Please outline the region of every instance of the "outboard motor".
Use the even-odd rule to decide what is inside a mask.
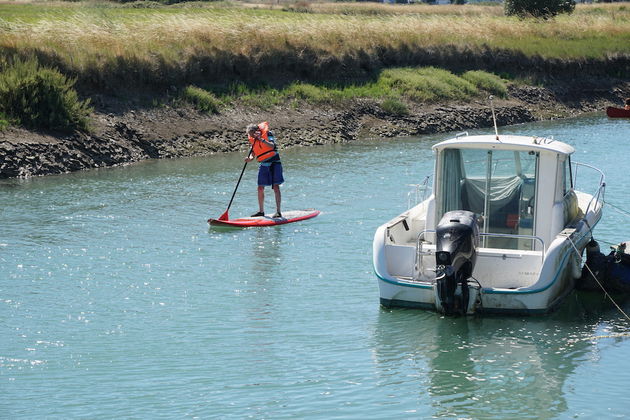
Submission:
[[[436,229],[436,277],[437,293],[441,306],[442,311],[447,315],[467,313],[469,302],[469,293],[468,278],[471,277],[476,260],[476,250],[479,244],[479,232],[476,215],[468,211],[459,210],[445,213]],[[459,294],[457,289],[460,285]]]

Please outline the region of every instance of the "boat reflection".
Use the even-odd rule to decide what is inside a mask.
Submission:
[[[579,365],[597,357],[597,336],[625,330],[623,324],[601,320],[618,318],[618,312],[599,295],[574,293],[557,312],[546,318],[531,317],[527,318],[479,317],[451,318],[428,312],[403,309],[382,309],[379,314],[373,336],[374,340],[373,354],[381,384],[389,394],[397,392],[389,388],[408,389],[410,382],[417,382],[419,406],[431,410],[425,415],[438,417],[493,418],[500,412],[503,419],[507,412],[514,418],[552,418],[567,411],[568,405],[563,393],[568,380]]]

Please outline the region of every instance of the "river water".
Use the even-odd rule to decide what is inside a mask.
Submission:
[[[381,308],[370,254],[374,229],[407,208],[410,188],[432,171],[432,145],[448,135],[362,142],[282,151],[285,170],[284,209],[319,208],[323,213],[315,219],[277,227],[239,230],[209,229],[205,221],[224,212],[244,161],[242,154],[146,162],[130,166],[25,180],[1,181],[0,187],[0,418],[217,418],[382,419],[405,418],[622,418],[630,415],[630,337],[623,336],[630,328],[619,311],[599,295],[573,294],[559,310],[548,316],[528,318],[493,317],[447,318],[433,312]],[[501,128],[502,133],[551,135],[576,147],[575,159],[604,169],[608,183],[606,201],[619,208],[629,202],[627,166],[630,149],[630,122],[595,116]],[[629,216],[609,206],[595,231],[597,240],[614,243],[630,239]],[[229,214],[234,217],[256,211],[255,166],[250,165]],[[620,300],[621,308],[630,313],[630,303]]]

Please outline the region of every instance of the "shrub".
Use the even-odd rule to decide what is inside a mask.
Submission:
[[[219,113],[220,102],[212,93],[195,86],[187,86],[183,92],[183,98],[197,109],[203,112],[212,113]]]
[[[478,88],[494,94],[503,98],[507,97],[507,88],[504,82],[499,76],[483,71],[469,71],[460,76]]]
[[[75,129],[88,130],[89,115],[92,111],[89,105],[89,100],[81,101],[73,87],[76,80],[68,78],[56,69],[40,66],[35,59],[22,60],[16,58],[12,61],[6,61],[0,62],[0,112],[19,124],[32,128],[39,128],[66,131],[71,131]]]
[[[509,16],[515,15],[522,18],[529,17],[543,18],[545,19],[553,17],[561,13],[566,13],[571,14],[574,10],[576,5],[575,0],[505,0],[504,6],[505,14]]]
[[[409,115],[409,110],[407,106],[397,98],[387,98],[380,105],[381,109],[386,112],[393,115]]]
[[[2,113],[0,113],[0,131],[3,131],[8,128],[10,124],[7,116]]]
[[[407,68],[383,70],[378,81],[401,95],[417,102],[433,102],[443,99],[457,99],[469,97],[477,93],[477,89],[469,82],[457,76],[446,70],[429,67],[415,69]]]

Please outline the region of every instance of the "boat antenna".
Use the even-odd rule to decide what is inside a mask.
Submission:
[[[493,95],[490,95],[489,98],[492,114],[494,126],[495,130],[496,140],[500,142],[499,137],[497,124],[496,117],[492,100],[493,100]]]

